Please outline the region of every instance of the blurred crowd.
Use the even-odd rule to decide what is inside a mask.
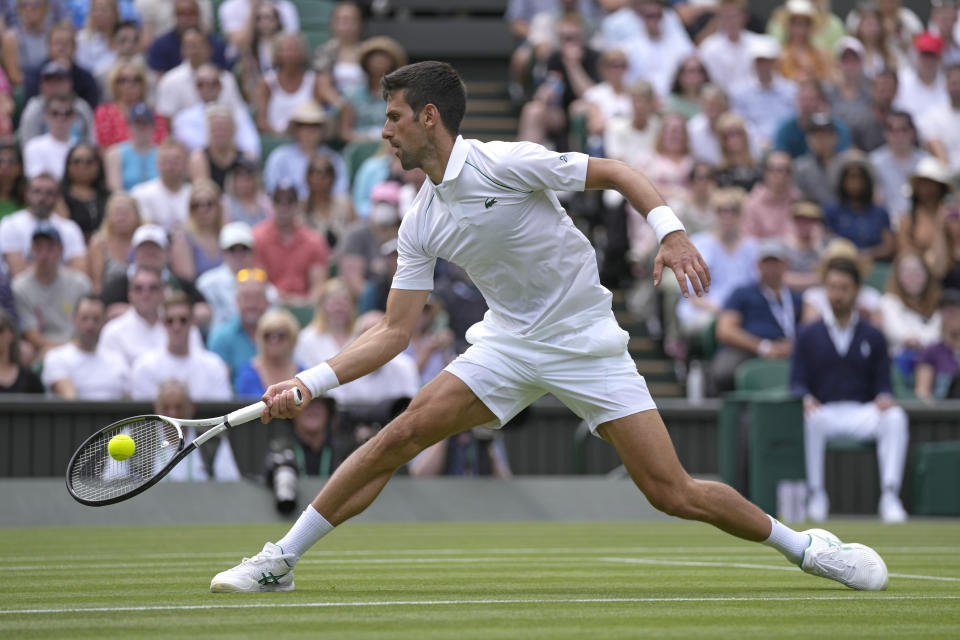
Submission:
[[[257,399],[269,385],[330,357],[381,317],[396,264],[396,235],[402,216],[426,178],[420,170],[404,171],[380,137],[386,104],[379,93],[380,78],[408,61],[403,46],[388,37],[364,37],[370,3],[334,5],[328,40],[313,49],[301,33],[297,5],[287,0],[9,0],[0,5],[0,391],[49,393],[62,398],[148,400],[174,417],[190,417],[194,401]],[[832,14],[828,0],[788,0],[763,24],[746,0],[510,0],[504,23],[518,42],[510,60],[509,93],[520,120],[516,138],[623,160],[648,174],[680,217],[711,268],[714,285],[703,299],[679,299],[675,282],[655,292],[649,282],[656,237],[617,193],[560,194],[573,217],[597,247],[604,284],[621,290],[684,374],[700,366],[712,394],[731,388],[735,368],[747,358],[789,359],[798,327],[833,312],[820,279],[829,260],[848,260],[859,270],[858,313],[884,331],[898,379],[926,400],[959,393],[960,289],[960,201],[953,182],[960,163],[960,28],[953,0],[933,0],[928,24],[896,0],[860,3],[847,17]],[[466,347],[464,332],[487,308],[465,272],[440,261],[434,290],[408,350],[372,376],[345,385],[298,418],[293,441],[278,448],[303,472],[327,474]],[[501,442],[481,429],[439,444],[411,462],[410,473],[510,474]]]

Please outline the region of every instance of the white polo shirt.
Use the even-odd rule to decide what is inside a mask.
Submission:
[[[534,143],[483,142],[456,138],[441,184],[435,185],[428,177],[400,225],[398,248],[398,267],[391,286],[400,290],[432,290],[435,260],[440,257],[464,268],[483,295],[489,307],[482,323],[471,330],[472,335],[494,334],[537,341],[591,326],[602,320],[615,322],[611,309],[611,293],[600,284],[594,248],[573,223],[560,204],[553,190],[582,191],[585,186],[588,156],[580,153],[554,153]]]
[[[70,379],[76,390],[78,399],[87,400],[115,400],[123,398],[129,391],[129,369],[125,361],[116,353],[99,351],[89,352],[82,350],[74,342],[68,342],[49,351],[45,356],[42,374],[42,380],[48,388],[63,379]]]
[[[177,356],[170,353],[165,346],[145,352],[137,358],[131,370],[131,398],[139,400],[153,400],[156,396],[159,385],[168,379],[175,379],[184,383],[190,391],[191,400],[200,401],[230,400],[233,393],[227,366],[219,356],[203,348],[195,348],[192,344],[187,356]]]
[[[114,353],[122,357],[128,366],[132,366],[135,360],[144,353],[153,349],[165,348],[167,343],[167,335],[163,322],[158,319],[152,326],[130,306],[127,311],[106,323],[102,330],[97,351]],[[191,327],[190,350],[204,348],[203,340],[198,327]]]
[[[33,262],[30,254],[33,233],[40,220],[27,209],[23,209],[4,217],[0,222],[0,253],[20,253],[26,261]],[[86,253],[86,246],[82,232],[76,222],[54,214],[45,219],[60,233],[63,249],[62,261],[67,262],[78,257],[84,257]]]

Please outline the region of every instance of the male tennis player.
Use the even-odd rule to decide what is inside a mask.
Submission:
[[[250,592],[294,589],[293,567],[303,553],[337,525],[366,509],[397,469],[423,449],[447,437],[479,424],[502,425],[541,395],[551,392],[615,447],[632,478],[653,505],[672,516],[708,522],[733,535],[772,546],[808,573],[831,578],[856,589],[885,589],[887,569],[877,553],[861,544],[842,545],[835,536],[819,529],[798,533],[776,521],[724,484],[693,479],[683,470],[647,387],[627,351],[628,335],[618,327],[611,309],[611,294],[600,285],[594,249],[561,207],[553,190],[615,189],[648,218],[660,242],[653,278],[658,285],[665,266],[677,273],[683,295],[700,295],[711,285],[708,268],[687,237],[682,225],[644,175],[621,162],[577,153],[553,153],[536,144],[468,141],[457,135],[466,102],[465,87],[455,70],[445,63],[429,61],[405,66],[383,78],[382,88],[388,104],[382,136],[392,144],[405,169],[422,168],[428,177],[399,228],[399,262],[383,319],[335,357],[267,390],[263,420],[295,416],[306,404],[294,406],[294,386],[309,399],[373,371],[406,348],[433,284],[433,267],[438,256],[463,267],[482,292],[490,308],[484,319],[467,332],[471,347],[418,392],[408,409],[344,461],[285,537],[211,580],[213,592]]]

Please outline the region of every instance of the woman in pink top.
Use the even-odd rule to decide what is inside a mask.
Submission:
[[[742,231],[745,236],[757,238],[777,237],[786,238],[793,232],[793,218],[791,212],[791,206],[800,199],[800,193],[792,183],[792,159],[786,152],[774,151],[767,155],[763,165],[763,178],[751,190],[745,202],[742,217]]]

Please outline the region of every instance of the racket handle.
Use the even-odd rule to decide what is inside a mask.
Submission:
[[[266,407],[265,403],[261,401],[234,411],[226,416],[226,421],[229,425],[233,426],[245,423],[259,418]],[[298,387],[293,388],[294,396],[294,401],[296,405],[302,404],[303,400],[302,393]]]

